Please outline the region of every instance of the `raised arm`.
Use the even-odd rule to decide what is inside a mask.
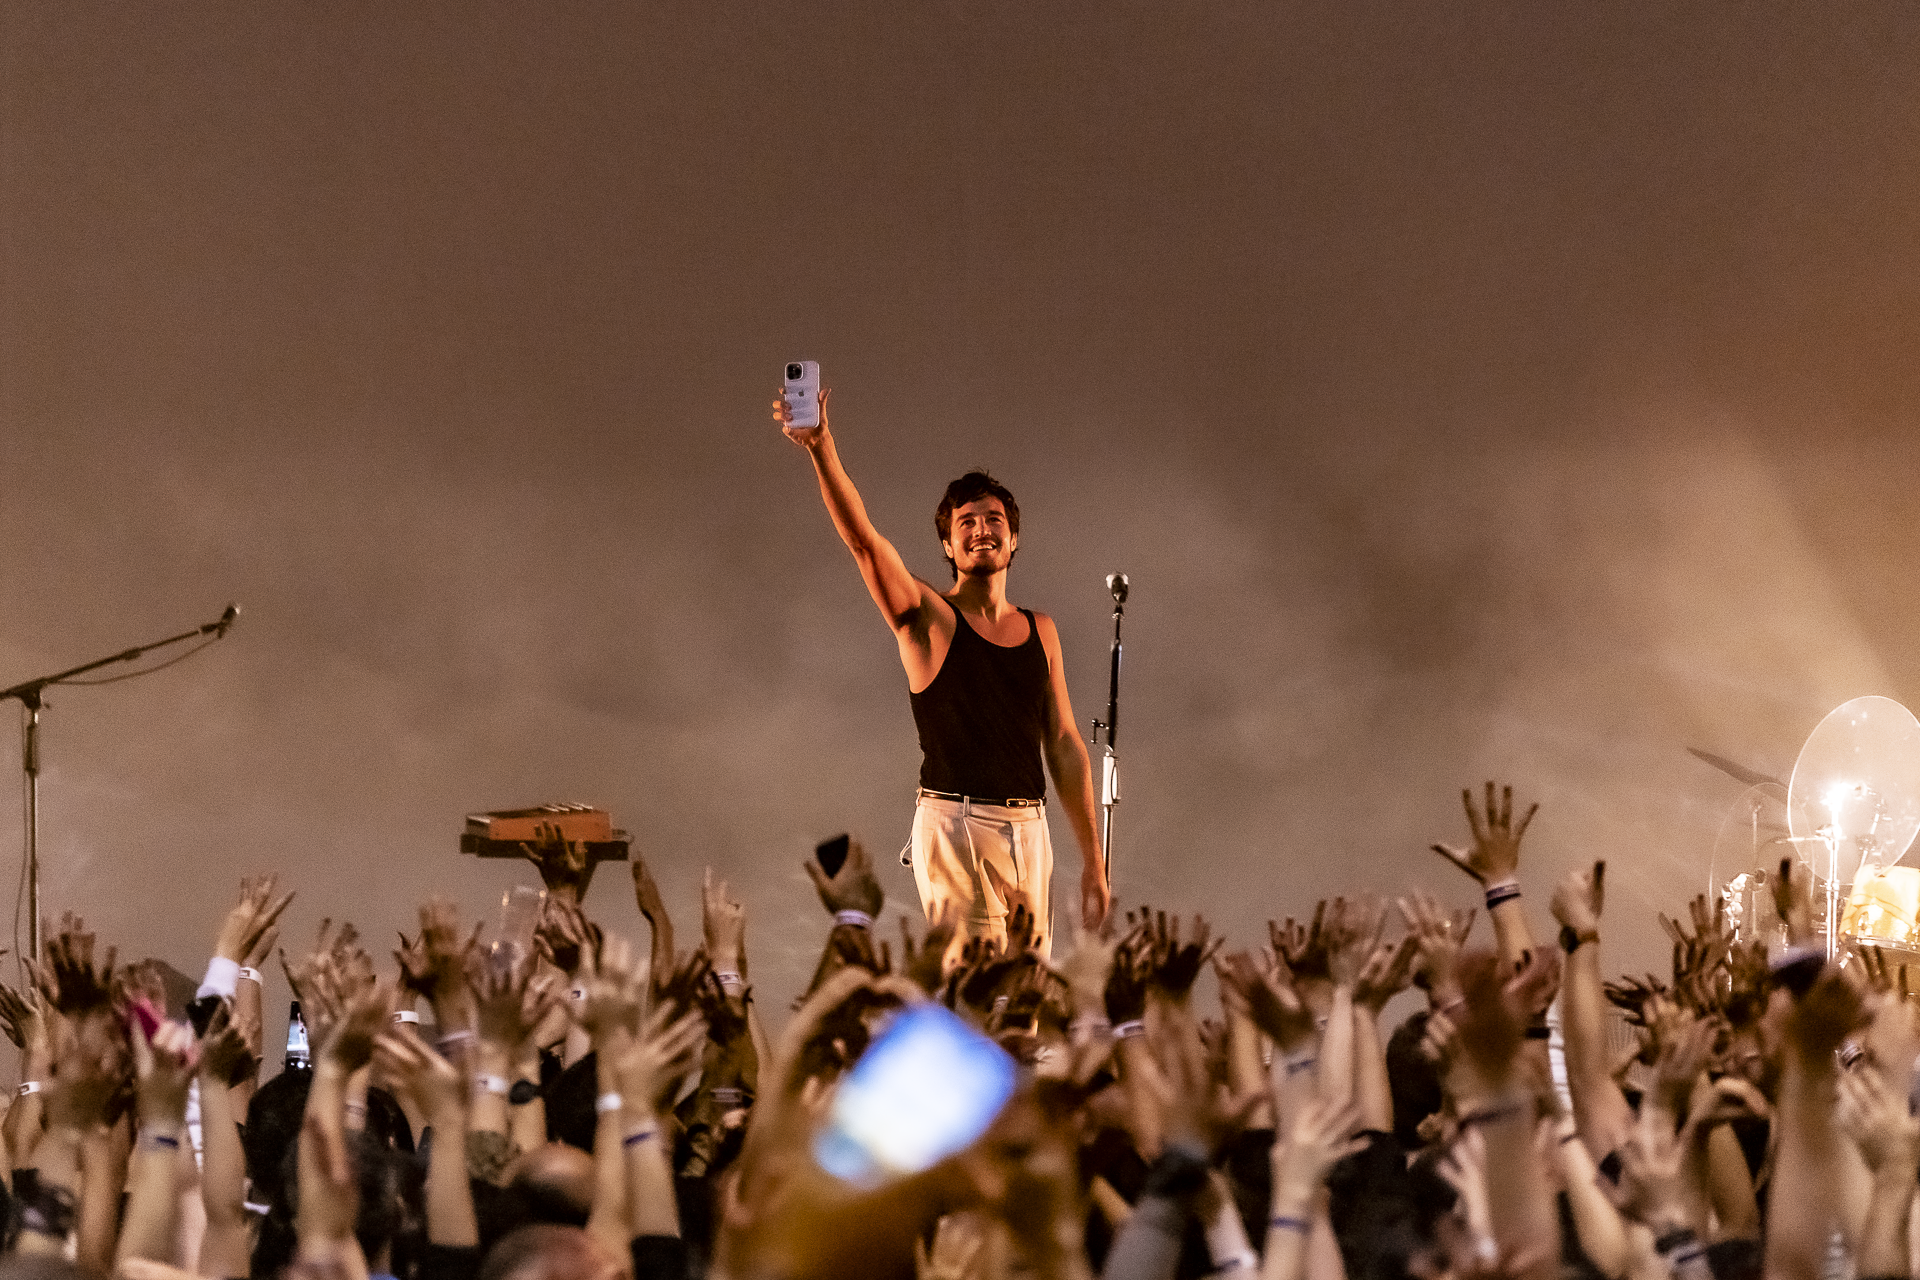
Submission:
[[[789,439],[806,450],[814,466],[824,502],[836,530],[852,554],[871,595],[889,626],[899,633],[911,630],[925,634],[933,609],[929,599],[936,594],[908,571],[896,548],[874,528],[856,488],[839,460],[828,422],[827,407],[830,391],[819,391],[820,424],[816,429],[791,426],[791,412],[782,397],[773,401],[774,416]]]

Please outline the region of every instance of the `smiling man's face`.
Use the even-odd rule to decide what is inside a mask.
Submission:
[[[1018,543],[1017,535],[1012,532],[1004,504],[997,497],[985,496],[952,510],[949,535],[943,547],[961,576],[989,576],[1007,568]]]

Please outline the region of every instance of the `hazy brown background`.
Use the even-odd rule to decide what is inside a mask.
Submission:
[[[1105,572],[1133,575],[1118,887],[1124,901],[1208,908],[1236,936],[1329,890],[1466,885],[1425,848],[1460,831],[1457,786],[1496,773],[1545,800],[1527,865],[1540,922],[1552,876],[1597,854],[1613,860],[1611,966],[1661,962],[1653,910],[1703,886],[1715,829],[1740,789],[1682,753],[1694,743],[1782,772],[1823,712],[1860,692],[1920,700],[1920,656],[1910,632],[1920,201],[1920,12],[1908,3],[975,3],[77,3],[28,0],[0,13],[0,685],[245,607],[229,642],[154,679],[55,695],[45,737],[45,893],[133,953],[159,952],[195,973],[240,873],[276,865],[300,891],[292,930],[345,914],[381,942],[437,887],[481,911],[521,872],[453,853],[463,812],[560,797],[608,804],[652,856],[689,932],[701,865],[722,867],[747,896],[764,998],[784,1003],[812,958],[822,924],[797,867],[815,839],[850,826],[885,855],[904,840],[917,755],[893,646],[764,404],[785,359],[823,362],[844,454],[876,517],[924,575],[941,573],[929,513],[947,478],[982,463],[1011,483],[1027,515],[1013,595],[1057,615],[1083,721],[1104,698]],[[619,868],[603,874],[592,903],[614,927],[638,929]],[[0,860],[21,839],[0,813]]]

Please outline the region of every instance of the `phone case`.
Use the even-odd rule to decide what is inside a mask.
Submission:
[[[791,427],[812,428],[820,425],[818,394],[820,387],[819,364],[813,361],[794,361],[787,364],[783,396],[791,412]],[[799,377],[792,376],[796,367],[800,370]]]

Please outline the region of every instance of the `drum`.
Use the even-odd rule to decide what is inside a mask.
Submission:
[[[1840,934],[1858,944],[1884,946],[1910,951],[1920,948],[1920,929],[1915,926],[1920,917],[1920,869],[1897,866],[1866,873],[1856,882],[1842,917]]]

